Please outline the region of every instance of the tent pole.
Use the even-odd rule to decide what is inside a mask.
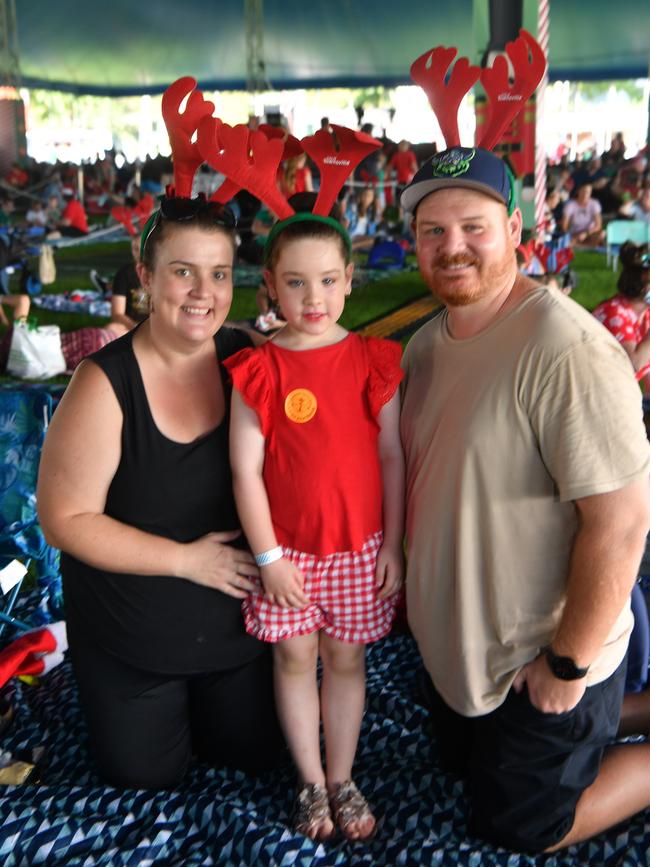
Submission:
[[[247,89],[251,94],[266,89],[270,89],[266,75],[263,39],[264,30],[263,13],[263,0],[245,0],[245,27],[246,49]]]
[[[21,82],[16,17],[15,0],[0,0],[0,85],[4,85],[6,91],[0,99],[0,129],[4,131],[0,139],[0,174],[4,174],[14,161],[23,161],[26,156],[25,111],[17,89]]]
[[[646,155],[650,161],[650,56],[649,61],[648,76],[649,84],[647,89],[648,97],[648,122],[646,138]]]
[[[534,182],[535,206],[535,229],[537,233],[543,232],[547,189],[547,161],[544,137],[544,121],[545,95],[548,82],[549,27],[550,0],[538,0],[537,19],[537,40],[547,59],[547,68],[543,78],[538,87],[536,95],[535,160]]]
[[[20,70],[17,34],[15,0],[0,0],[0,70],[1,84],[8,86],[20,87]]]

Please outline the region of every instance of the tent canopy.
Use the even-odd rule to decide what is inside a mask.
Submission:
[[[99,95],[118,96],[160,92],[178,76],[192,74],[204,89],[229,90],[246,89],[246,54],[244,0],[162,0],[134,3],[130,0],[115,0],[103,5],[81,0],[17,0],[17,33],[23,85]],[[413,58],[437,44],[452,45],[478,63],[480,53],[473,45],[473,0],[412,0],[406,7],[387,0],[264,0],[264,52],[266,77],[271,88],[392,86],[409,83],[408,70]],[[649,71],[650,17],[647,0],[589,0],[564,0],[550,5],[550,79],[596,80],[646,77]]]

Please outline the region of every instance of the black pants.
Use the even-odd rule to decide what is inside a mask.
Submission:
[[[230,766],[255,774],[277,766],[286,759],[286,750],[275,712],[271,654],[263,652],[252,661],[234,669],[182,677],[160,675],[131,667],[92,643],[70,636],[70,650],[82,705],[88,724],[91,747],[103,777],[114,786],[139,788],[166,788],[176,786],[184,776],[193,753],[201,760],[216,766]]]

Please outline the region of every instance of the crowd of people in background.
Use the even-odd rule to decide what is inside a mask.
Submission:
[[[546,220],[549,231],[568,233],[573,246],[586,249],[604,246],[606,223],[616,219],[635,219],[650,223],[650,177],[647,154],[643,151],[626,158],[623,138],[618,134],[612,141],[610,149],[602,154],[588,153],[582,160],[571,163],[567,155],[563,155],[555,165],[550,166],[548,174]]]
[[[40,228],[51,238],[62,236],[85,236],[94,219],[108,219],[115,206],[135,207],[142,197],[161,195],[172,176],[171,158],[156,156],[137,166],[123,162],[120,168],[112,150],[101,159],[83,166],[83,189],[79,191],[79,167],[72,164],[43,165],[28,159],[22,165],[14,164],[0,181],[0,227],[14,226]],[[647,153],[628,154],[621,133],[613,137],[610,148],[600,155],[589,150],[572,163],[567,152],[548,165],[545,221],[541,231],[547,238],[565,235],[574,248],[592,249],[604,246],[606,224],[613,219],[641,220],[650,223],[650,176]],[[344,220],[357,250],[369,250],[377,241],[390,236],[411,249],[413,241],[409,224],[398,206],[400,191],[411,181],[419,166],[435,152],[435,145],[413,145],[405,140],[395,143],[384,134],[382,149],[363,160],[341,195]],[[231,202],[240,223],[240,260],[258,265],[261,245],[273,217],[260,202],[244,190]],[[318,189],[318,170],[304,153],[283,161],[278,174],[278,187],[286,196]],[[223,179],[205,166],[196,178],[194,193],[203,192],[209,196]],[[376,132],[370,124],[362,124],[361,131],[371,134]],[[330,118],[322,118],[321,128],[330,130]],[[251,118],[248,126],[257,127],[259,119]]]
[[[121,214],[135,213],[138,208],[163,193],[172,180],[172,158],[158,156],[136,166],[119,159],[112,150],[93,163],[80,167],[73,164],[40,164],[30,159],[12,165],[0,181],[0,266],[10,232],[45,238],[54,243],[61,237],[84,238],[95,225],[104,226],[122,219]],[[588,151],[573,163],[566,152],[548,164],[545,220],[533,236],[548,244],[558,243],[578,249],[604,248],[606,225],[612,220],[641,220],[650,224],[650,173],[645,151],[630,155],[620,133],[613,137],[610,148],[600,155]],[[401,191],[411,182],[419,167],[436,152],[435,144],[413,145],[405,139],[394,143],[381,131],[382,148],[364,158],[340,194],[338,206],[355,252],[368,252],[385,239],[398,242],[407,252],[415,249],[410,220],[398,205]],[[248,191],[242,189],[230,203],[238,221],[238,264],[261,265],[265,243],[276,216]],[[318,190],[320,180],[317,168],[304,153],[283,160],[278,171],[277,186],[286,197]],[[258,327],[264,334],[283,325],[282,312],[270,302],[262,279],[258,294]],[[224,178],[204,164],[195,177],[193,193],[210,196]],[[115,290],[110,280],[91,272],[91,282],[108,296]],[[559,279],[557,274],[533,273],[538,280]],[[360,124],[361,133],[376,134],[371,124]],[[321,129],[332,132],[330,118],[321,119]],[[137,288],[139,281],[131,264],[130,283]],[[259,118],[249,117],[250,129],[259,127]],[[143,227],[135,222],[128,232],[138,232]],[[113,311],[113,320],[119,322],[122,311]],[[124,300],[118,291],[118,304]]]

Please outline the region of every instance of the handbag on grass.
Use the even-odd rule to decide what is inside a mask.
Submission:
[[[42,285],[48,285],[54,283],[56,279],[56,268],[54,258],[54,254],[52,248],[46,244],[43,243],[39,257],[39,278]]]
[[[47,379],[62,373],[66,371],[66,364],[62,351],[59,325],[36,326],[28,322],[20,321],[14,324],[6,371],[11,375],[23,379]]]

